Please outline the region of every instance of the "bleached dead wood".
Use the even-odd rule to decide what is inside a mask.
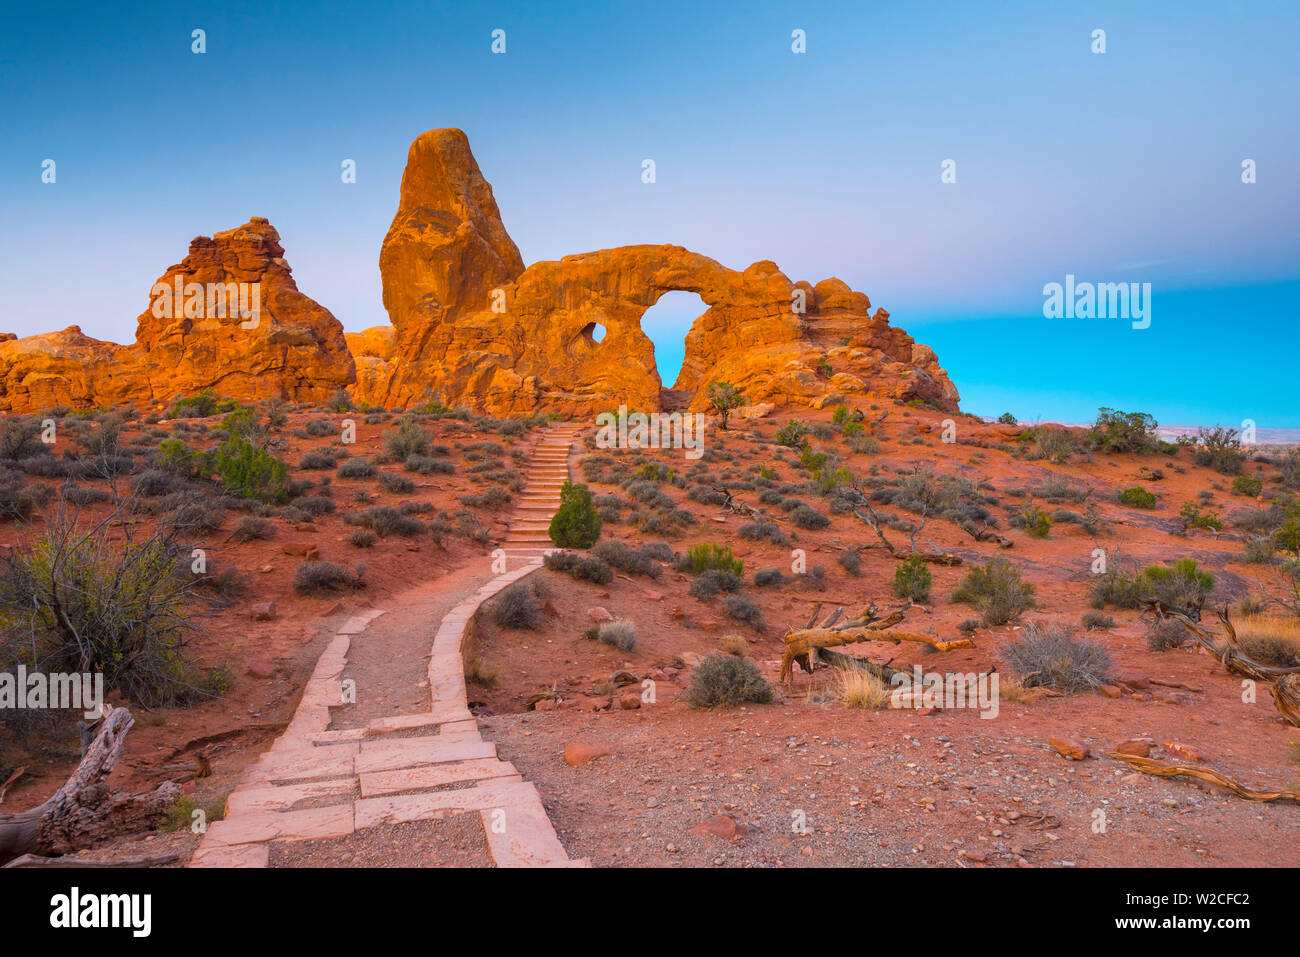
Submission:
[[[133,718],[126,708],[114,708],[105,713],[97,734],[69,779],[44,803],[27,811],[0,815],[0,865],[24,855],[55,856],[92,846],[107,839],[152,828],[165,810],[182,792],[179,784],[167,781],[152,792],[137,794],[110,792],[106,781],[123,753],[125,736],[133,725]]]

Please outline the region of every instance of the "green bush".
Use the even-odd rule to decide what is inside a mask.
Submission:
[[[115,690],[146,707],[184,705],[214,694],[213,684],[183,657],[182,650],[190,631],[188,559],[161,533],[138,539],[111,538],[107,522],[86,529],[59,514],[32,544],[12,557],[0,585],[0,599],[6,607],[7,642],[0,644],[0,668],[19,662],[43,673],[103,673],[107,691]]]
[[[1044,510],[1037,506],[1032,505],[1026,507],[1022,512],[1022,516],[1026,533],[1035,538],[1045,538],[1049,533],[1053,523],[1051,516]]]
[[[771,703],[775,697],[774,691],[756,664],[748,659],[728,654],[714,653],[702,660],[692,671],[684,697],[691,704],[697,707],[736,706],[747,703]]]
[[[1145,413],[1126,413],[1102,407],[1088,437],[1091,447],[1104,452],[1145,452],[1155,450],[1157,445],[1157,424],[1153,417]]]
[[[745,396],[734,386],[725,382],[714,382],[709,385],[707,392],[707,397],[710,409],[720,417],[722,429],[726,429],[731,412],[745,403]]]
[[[172,438],[161,441],[153,458],[154,466],[159,469],[189,478],[196,474],[198,465],[195,453],[183,440]]]
[[[1240,447],[1237,429],[1215,427],[1211,429],[1202,428],[1198,430],[1197,441],[1192,454],[1193,460],[1196,464],[1209,467],[1225,475],[1235,475],[1240,473],[1245,456]]]
[[[1146,509],[1154,509],[1157,503],[1157,498],[1155,494],[1141,487],[1134,486],[1120,491],[1118,497],[1119,503],[1132,507]]]
[[[953,594],[953,600],[971,604],[980,610],[985,625],[1001,625],[1017,619],[1023,612],[1034,606],[1035,586],[1022,581],[1020,571],[1005,558],[997,555],[984,565],[971,567],[961,585]]]
[[[586,485],[565,480],[561,490],[561,503],[550,523],[549,536],[556,545],[563,548],[590,548],[599,538],[602,520]]]
[[[384,439],[385,450],[393,459],[404,460],[412,456],[425,455],[431,440],[419,421],[411,415],[405,415],[398,419],[394,430],[386,433]]]
[[[928,601],[932,584],[932,575],[925,562],[920,556],[914,555],[896,566],[891,588],[895,596],[920,602]]]
[[[166,415],[168,419],[181,418],[202,418],[212,416],[218,411],[219,399],[211,389],[205,389],[194,396],[186,398],[179,398],[174,401],[168,410]]]
[[[710,543],[701,543],[688,549],[684,561],[684,568],[695,575],[710,569],[729,571],[738,576],[743,574],[744,560],[735,558],[730,548]]]
[[[1259,477],[1250,475],[1240,475],[1234,481],[1232,487],[1233,493],[1253,498],[1259,496],[1262,490],[1262,481]]]
[[[787,423],[779,428],[775,437],[776,442],[781,445],[797,449],[803,446],[809,430],[805,424],[795,419],[790,419]]]
[[[239,436],[232,436],[221,443],[212,459],[212,469],[226,490],[240,498],[253,498],[268,502],[281,502],[287,499],[289,487],[288,466],[265,450],[256,446],[247,439]]]
[[[1222,530],[1222,522],[1217,513],[1208,508],[1203,511],[1198,503],[1191,501],[1186,501],[1180,510],[1180,514],[1184,519],[1189,527],[1196,528],[1204,528],[1218,531]]]

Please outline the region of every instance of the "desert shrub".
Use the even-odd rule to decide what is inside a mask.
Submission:
[[[1019,569],[1006,559],[996,555],[983,566],[974,566],[968,571],[961,586],[953,593],[953,600],[972,604],[979,610],[986,625],[1001,625],[1017,619],[1023,612],[1034,606],[1034,585],[1022,581]]]
[[[327,561],[303,561],[296,570],[293,585],[296,592],[305,595],[315,595],[347,589],[358,589],[364,587],[363,578],[365,567],[359,565],[354,572],[344,565]]]
[[[218,410],[219,399],[211,389],[205,389],[194,396],[190,397],[177,398],[167,410],[166,417],[170,419],[183,418],[204,418],[214,415]]]
[[[743,582],[739,575],[729,570],[715,568],[702,571],[692,582],[688,591],[692,596],[702,600],[711,599],[722,591],[733,592],[739,589]]]
[[[778,444],[799,450],[804,445],[809,431],[808,426],[796,419],[790,419],[787,423],[779,428],[775,436],[775,440]]]
[[[6,470],[0,473],[0,520],[16,521],[25,517],[35,510],[41,502],[40,493],[48,491],[46,486],[41,485],[27,486],[21,475]]]
[[[801,504],[790,512],[790,520],[799,527],[808,530],[816,530],[824,528],[830,524],[829,518],[809,506]]]
[[[1084,612],[1081,619],[1081,623],[1085,629],[1089,631],[1096,630],[1105,630],[1115,627],[1115,620],[1110,616],[1094,611]]]
[[[239,522],[231,533],[230,537],[232,541],[239,543],[270,538],[273,534],[274,528],[271,522],[264,518],[253,516],[246,516]]]
[[[754,574],[754,585],[761,587],[765,587],[782,584],[786,578],[779,568],[774,567],[760,570]]]
[[[1243,561],[1253,564],[1272,564],[1276,557],[1276,548],[1273,538],[1266,536],[1250,536],[1244,539]]]
[[[1044,459],[1059,464],[1067,462],[1078,449],[1078,442],[1072,430],[1056,425],[1037,425],[1025,430],[1022,436],[1035,444],[1035,457]]]
[[[587,486],[566,480],[561,488],[561,503],[550,523],[549,536],[556,545],[563,548],[590,548],[599,538],[602,522]]]
[[[183,439],[162,439],[153,457],[153,464],[155,468],[186,478],[193,477],[197,472],[197,463],[195,454]]]
[[[1222,522],[1217,512],[1207,508],[1203,510],[1196,502],[1186,501],[1180,510],[1180,515],[1185,521],[1189,528],[1204,528],[1217,531],[1222,530]]]
[[[113,495],[109,490],[86,486],[68,485],[61,490],[62,497],[67,501],[79,506],[102,503],[112,501]]]
[[[1014,414],[1007,412],[999,416],[995,421],[1000,424],[1016,426],[1018,421]]]
[[[172,510],[163,521],[163,526],[171,532],[188,536],[206,536],[220,529],[225,519],[225,510],[220,504],[201,499],[182,502]]]
[[[1300,556],[1300,521],[1294,519],[1287,522],[1274,533],[1273,541],[1277,548]]]
[[[689,548],[682,562],[684,569],[696,575],[710,569],[721,569],[739,576],[743,574],[743,560],[735,558],[730,548],[712,543],[702,543]]]
[[[1234,481],[1232,487],[1232,493],[1254,498],[1261,494],[1263,485],[1262,481],[1259,477],[1251,475],[1238,475]]]
[[[1145,568],[1138,577],[1137,587],[1140,594],[1157,598],[1166,604],[1178,609],[1199,609],[1215,587],[1213,575],[1198,568],[1197,562],[1190,558],[1181,558],[1168,565],[1152,565]]]
[[[313,419],[305,422],[304,429],[307,435],[313,437],[323,437],[338,434],[339,428],[327,419]]]
[[[1091,690],[1109,682],[1112,664],[1109,652],[1101,642],[1091,639],[1075,639],[1069,631],[1059,625],[1031,622],[1023,628],[1018,638],[1002,646],[1001,656],[1024,685],[1030,687],[1050,687],[1066,692]]]
[[[850,449],[855,453],[872,455],[877,454],[880,450],[880,443],[875,437],[865,434],[856,434],[848,437],[848,444]]]
[[[155,497],[167,494],[176,490],[181,484],[173,473],[156,468],[146,470],[132,480],[131,487],[133,494],[138,496]]]
[[[1180,647],[1189,639],[1190,635],[1181,624],[1169,619],[1157,619],[1150,623],[1145,634],[1145,642],[1148,650],[1155,652],[1161,652]]]
[[[1157,424],[1153,417],[1145,413],[1126,413],[1102,407],[1087,439],[1092,447],[1104,452],[1140,452],[1155,451],[1158,442]]]
[[[759,632],[764,632],[767,628],[760,609],[755,603],[740,595],[732,595],[724,600],[724,607],[731,618],[748,624]]]
[[[106,686],[147,707],[183,705],[213,694],[213,688],[182,654],[190,630],[188,558],[161,533],[138,539],[113,540],[106,524],[86,530],[60,512],[33,543],[12,556],[0,580],[0,598],[7,608],[8,644],[3,650],[41,673],[103,673]]]
[[[743,539],[755,541],[767,541],[780,546],[789,546],[789,539],[775,523],[764,520],[758,521],[741,525],[738,531],[739,536]]]
[[[711,410],[720,417],[722,429],[726,430],[731,412],[744,405],[746,400],[744,394],[734,386],[728,383],[720,381],[709,384],[706,395]]]
[[[418,454],[409,456],[404,461],[404,468],[422,475],[439,474],[452,474],[456,471],[454,464],[446,460]]]
[[[370,530],[360,528],[356,528],[347,536],[347,541],[355,547],[364,548],[369,548],[374,546],[379,540],[378,536]]]
[[[541,627],[543,620],[542,610],[531,588],[519,581],[503,591],[492,603],[491,612],[494,622],[505,628],[535,630]]]
[[[624,620],[617,620],[600,623],[597,628],[596,639],[600,642],[615,648],[620,651],[629,652],[635,647],[637,636],[637,629],[632,621]]]
[[[1237,636],[1245,653],[1255,661],[1275,667],[1287,668],[1300,666],[1300,623],[1295,619],[1259,615],[1245,618],[1236,625]]]
[[[326,470],[335,468],[337,461],[335,457],[325,452],[317,451],[309,451],[302,456],[298,467],[303,470]]]
[[[293,502],[294,507],[303,512],[313,519],[322,515],[335,513],[337,507],[331,499],[323,496],[301,497]]]
[[[373,463],[363,458],[350,458],[338,467],[337,474],[339,478],[356,479],[373,477],[377,470]]]
[[[376,506],[365,510],[349,513],[343,518],[346,523],[368,529],[381,537],[396,535],[407,537],[414,537],[425,531],[425,526],[420,520],[412,517],[390,506]]]
[[[382,472],[379,476],[379,485],[389,492],[396,494],[408,494],[414,491],[414,482],[394,472]],[[491,489],[490,492],[501,492],[501,489]],[[509,501],[509,494],[504,497]]]
[[[613,569],[599,557],[578,555],[574,552],[549,552],[543,559],[545,567],[551,570],[565,572],[575,579],[600,584],[605,584],[613,580]]]
[[[1241,449],[1237,429],[1215,427],[1210,429],[1202,428],[1198,430],[1197,442],[1193,449],[1192,456],[1194,462],[1199,465],[1211,468],[1225,475],[1235,475],[1240,473],[1245,456]]]
[[[687,498],[702,504],[714,506],[724,504],[727,496],[722,492],[708,486],[696,484],[690,487],[687,492]]]
[[[410,414],[399,417],[394,428],[385,432],[384,439],[384,449],[391,458],[404,461],[416,456],[425,456],[429,449],[431,439],[418,419]]]
[[[504,488],[493,486],[480,493],[460,496],[458,500],[463,504],[472,508],[479,508],[494,509],[499,508],[511,501],[512,497]]]
[[[1049,533],[1053,523],[1051,516],[1045,511],[1036,505],[1028,505],[1021,511],[1021,517],[1025,531],[1032,537],[1045,538]]]
[[[1157,498],[1155,494],[1141,487],[1135,486],[1120,491],[1118,495],[1118,501],[1122,504],[1132,507],[1146,509],[1154,509],[1157,503]]]
[[[231,437],[220,443],[213,458],[213,470],[227,491],[240,498],[253,498],[269,502],[281,502],[288,496],[288,468],[286,464],[242,437]]]
[[[860,574],[861,566],[861,560],[859,549],[853,546],[849,546],[844,549],[838,557],[837,562],[843,569],[851,575],[856,576]]]
[[[925,562],[920,556],[914,555],[896,566],[891,588],[896,597],[922,602],[928,601],[932,584],[932,575]]]
[[[610,565],[623,571],[656,579],[663,573],[655,560],[642,549],[635,549],[620,541],[605,541],[597,544],[592,550],[592,554]]]
[[[775,697],[774,689],[763,677],[757,665],[748,659],[726,654],[714,653],[702,660],[692,671],[684,697],[691,704],[697,707],[736,706],[748,703],[771,703]]]
[[[784,500],[785,496],[780,490],[768,488],[759,493],[759,500],[760,504],[769,505],[778,505]]]

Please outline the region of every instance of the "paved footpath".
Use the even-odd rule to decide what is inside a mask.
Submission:
[[[386,626],[414,612],[413,630],[429,627],[416,609],[404,608],[400,595],[391,610],[368,610],[346,621],[320,656],[290,725],[258,761],[246,769],[229,798],[224,819],[210,824],[190,867],[266,867],[273,842],[342,838],[369,827],[478,812],[492,857],[499,867],[549,867],[588,866],[587,860],[569,860],[533,784],[524,780],[513,765],[497,758],[494,744],[483,740],[467,705],[461,648],[467,626],[483,601],[538,569],[551,544],[546,530],[556,508],[577,426],[559,424],[545,432],[531,454],[526,483],[501,553],[494,554],[500,574],[485,574],[483,585],[445,614],[434,632],[427,673],[430,696],[429,711],[374,717],[362,727],[331,730],[331,709],[344,707],[343,677],[352,641],[363,641],[366,627],[383,614]]]

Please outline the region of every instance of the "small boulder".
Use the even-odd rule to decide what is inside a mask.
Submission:
[[[251,616],[254,621],[267,621],[272,620],[276,617],[277,607],[274,602],[260,602],[254,604],[251,609]]]
[[[1064,757],[1074,760],[1083,760],[1088,757],[1089,753],[1087,746],[1075,739],[1067,737],[1048,736],[1051,747]]]
[[[613,750],[594,745],[575,742],[566,745],[563,758],[567,764],[574,767],[583,766],[600,757],[612,755]]]

